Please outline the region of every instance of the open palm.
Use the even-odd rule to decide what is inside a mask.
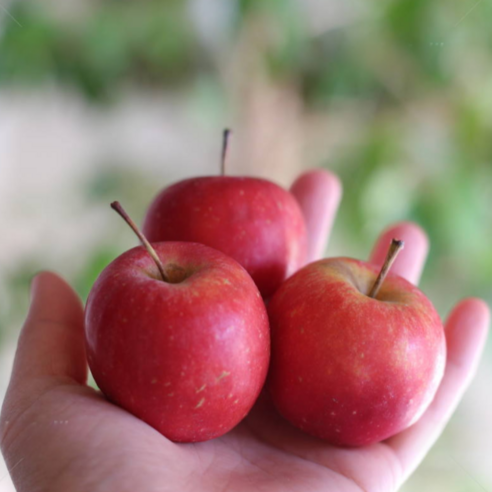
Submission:
[[[265,391],[245,421],[224,436],[205,443],[175,444],[132,415],[106,401],[102,395],[86,385],[87,369],[84,345],[82,305],[72,289],[55,274],[42,273],[33,281],[31,309],[20,337],[10,385],[2,410],[1,425],[2,449],[17,490],[22,492],[41,491],[149,491],[291,492],[344,491],[395,491],[415,468],[439,435],[461,397],[475,371],[487,332],[488,308],[478,299],[464,300],[455,307],[446,324],[448,358],[444,379],[431,406],[415,425],[382,443],[355,449],[333,447],[292,427],[275,412]],[[316,259],[323,251],[341,196],[341,189],[337,178],[323,170],[302,175],[291,188],[304,210],[310,235],[310,259]],[[373,250],[371,261],[379,264],[383,261],[389,239],[396,236],[406,241],[407,246],[394,265],[393,270],[416,284],[423,266],[427,251],[427,237],[416,225],[401,222],[384,232]]]

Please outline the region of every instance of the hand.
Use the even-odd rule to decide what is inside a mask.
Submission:
[[[87,369],[84,345],[82,304],[70,287],[53,273],[42,273],[33,280],[31,308],[19,339],[12,377],[1,415],[1,446],[17,490],[21,492],[130,491],[161,492],[168,491],[279,492],[356,491],[367,490],[379,492],[396,490],[420,462],[439,435],[473,376],[485,341],[489,314],[485,303],[476,299],[463,300],[453,310],[446,323],[448,355],[445,376],[433,403],[416,424],[384,442],[358,449],[337,448],[304,434],[287,423],[274,411],[265,391],[247,418],[231,432],[213,441],[195,444],[176,444],[169,441],[148,425],[105,400],[101,394],[86,385]],[[310,237],[310,260],[316,259],[323,251],[341,196],[341,186],[334,176],[324,171],[315,171],[301,176],[292,187],[305,213]],[[408,245],[394,264],[393,270],[413,282],[418,281],[427,253],[426,235],[414,224],[402,223],[387,230],[378,241],[371,257],[375,263],[382,263],[390,237],[399,236]]]

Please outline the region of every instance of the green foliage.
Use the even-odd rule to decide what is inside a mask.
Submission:
[[[390,169],[395,153],[393,141],[388,135],[389,129],[382,127],[375,128],[363,141],[355,145],[336,165],[337,171],[344,184],[345,193],[343,206],[340,211],[340,221],[350,223],[350,232],[354,242],[360,243],[367,239],[367,229],[366,225],[374,210],[370,209],[365,198],[372,178],[378,176]],[[381,228],[381,224],[376,223],[372,219],[373,227]],[[391,212],[391,208],[387,208],[387,212]],[[381,219],[386,222],[387,217]],[[382,190],[386,193],[390,190]]]
[[[269,0],[265,1],[255,0],[239,0],[237,30],[241,31],[241,23],[247,23],[249,18],[259,20],[258,31],[265,48],[264,57],[265,64],[272,76],[278,78],[295,77],[307,56],[310,42],[302,13],[298,3],[291,0]]]
[[[173,86],[187,80],[203,60],[183,3],[148,1],[138,3],[105,1],[90,15],[80,20],[61,20],[32,1],[18,1],[13,6],[10,13],[18,22],[5,22],[3,35],[0,39],[0,83],[35,84],[54,80],[75,87],[89,98],[103,100],[110,98],[125,84],[156,85]]]
[[[362,54],[361,49],[367,49],[367,40],[359,38],[354,40],[347,31],[337,29],[314,40],[307,55],[301,80],[303,93],[307,103],[311,107],[325,106],[342,98],[352,98],[357,99],[364,98],[376,101],[384,101],[391,100],[391,95]]]
[[[388,3],[384,21],[383,21],[395,42],[399,43],[400,48],[415,55],[417,57],[423,57],[428,50],[429,38],[429,28],[430,14],[432,7],[432,3],[427,0],[399,0],[401,1]]]
[[[11,15],[17,22],[13,21],[9,16],[3,23],[4,30],[0,45],[0,81],[10,77],[15,80],[22,80],[35,83],[39,82],[43,74],[50,74],[55,70],[54,47],[60,40],[60,34],[52,22],[41,13],[36,14],[28,10],[21,2],[13,6]]]

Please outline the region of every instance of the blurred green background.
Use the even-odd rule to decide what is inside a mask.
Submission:
[[[84,299],[103,266],[135,241],[107,206],[112,199],[120,199],[136,219],[141,219],[152,196],[166,184],[190,175],[217,173],[221,126],[232,125],[236,131],[229,165],[231,174],[258,174],[288,185],[303,168],[326,167],[341,176],[345,193],[327,254],[366,257],[379,232],[392,222],[411,219],[426,228],[432,247],[421,285],[444,317],[458,298],[475,295],[492,302],[492,45],[492,0],[453,2],[449,0],[308,1],[280,0],[98,0],[20,0],[0,4],[0,208],[0,333],[3,350],[3,380],[7,380],[14,342],[27,306],[29,281],[36,270],[52,267],[67,278]],[[464,491],[492,490],[490,466],[492,431],[490,427],[492,350],[490,344],[476,380],[443,437],[403,490]]]

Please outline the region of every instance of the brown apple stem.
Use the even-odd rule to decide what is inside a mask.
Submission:
[[[114,201],[116,202],[111,203],[111,207],[122,217],[135,233],[138,237],[156,264],[164,282],[170,282],[166,274],[163,266],[156,252],[150,243],[135,223],[126,212],[122,206],[118,201]]]
[[[230,129],[225,129],[223,132],[223,144],[222,148],[221,165],[221,175],[224,176],[226,175],[226,161],[229,142],[230,137],[232,132]]]
[[[392,239],[387,255],[380,272],[368,296],[375,299],[388,273],[398,254],[404,247],[404,241],[396,239]]]

